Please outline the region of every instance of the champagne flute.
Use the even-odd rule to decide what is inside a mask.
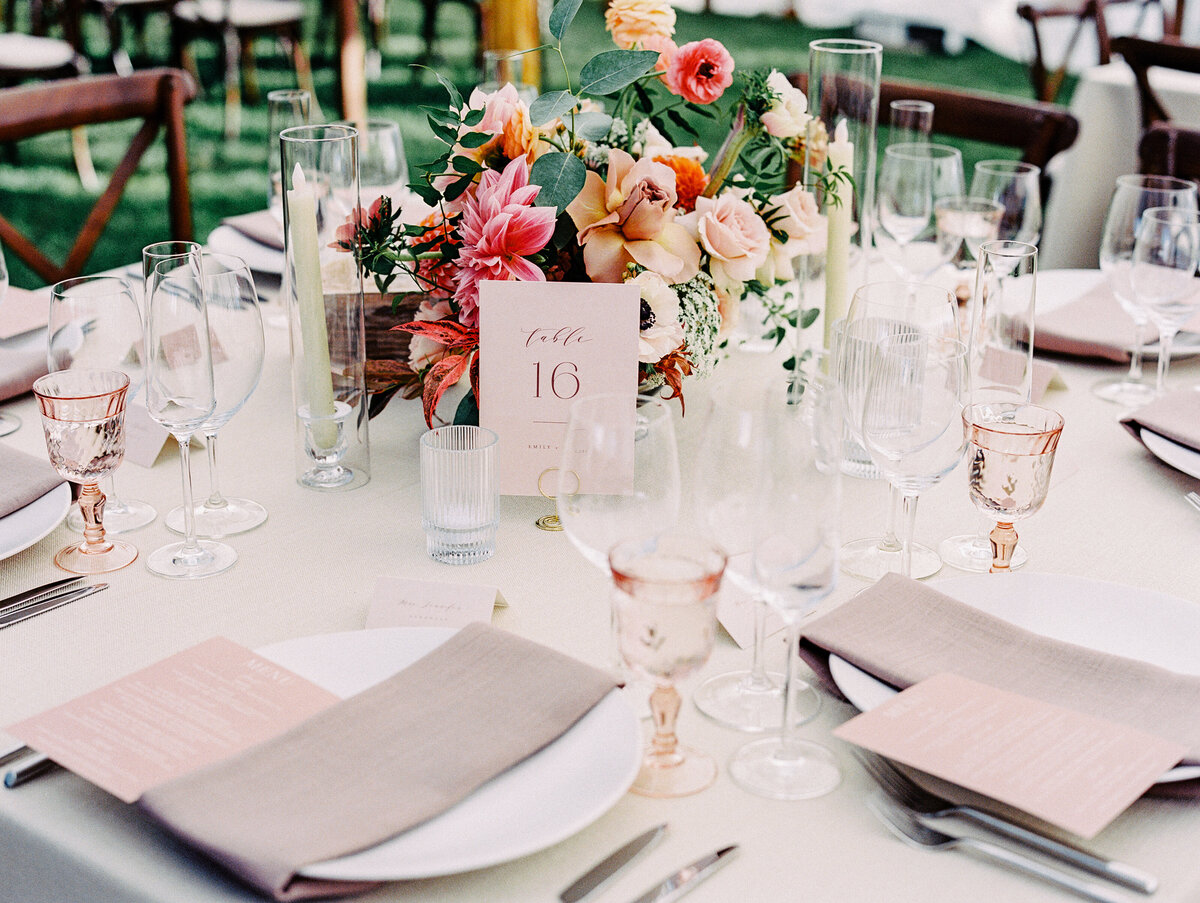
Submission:
[[[21,426],[21,419],[15,415],[0,410],[0,436],[8,435],[16,431]],[[0,248],[0,305],[2,305],[8,293],[9,281],[9,274],[1,245]]]
[[[1013,523],[1038,511],[1046,498],[1056,449],[1063,426],[1062,415],[1041,406],[1017,402],[972,404],[963,411],[962,418],[969,446],[969,489],[971,500],[995,525],[989,536],[992,552],[991,573],[1008,573],[1018,538]]]
[[[1043,220],[1040,183],[1041,169],[1034,164],[1008,160],[983,160],[975,164],[969,195],[974,197],[985,198],[1001,204],[1004,210],[996,238],[1027,243],[1036,245],[1039,239]]]
[[[716,600],[726,556],[713,542],[696,537],[668,533],[623,541],[614,546],[608,558],[614,581],[613,605],[621,660],[635,673],[656,683],[649,699],[654,731],[644,754],[640,771],[631,788],[635,793],[655,797],[677,797],[695,793],[713,784],[718,770],[714,758],[679,744],[674,728],[682,703],[675,683],[702,667],[712,652],[716,629]]]
[[[1139,225],[1130,272],[1130,281],[1136,300],[1159,330],[1159,353],[1155,393],[1164,394],[1174,336],[1200,306],[1200,296],[1197,292],[1195,276],[1200,259],[1200,214],[1197,210],[1168,207],[1157,207],[1146,210]]]
[[[156,550],[147,558],[147,566],[153,573],[172,578],[199,578],[219,573],[234,565],[237,553],[224,543],[196,538],[189,451],[190,438],[212,416],[215,406],[211,349],[205,303],[201,255],[198,248],[191,248],[174,257],[165,257],[156,263],[147,286],[147,404],[151,417],[168,429],[178,442],[181,465],[185,532],[183,541],[170,543]]]
[[[39,406],[50,461],[62,477],[81,486],[79,501],[85,525],[83,541],[63,548],[54,557],[55,564],[64,570],[80,574],[106,573],[126,567],[136,559],[138,552],[130,543],[106,538],[103,522],[105,498],[99,487],[99,479],[120,463],[124,453],[124,406],[130,378],[119,370],[74,369],[55,372],[39,378],[32,387]]]
[[[780,735],[745,744],[730,760],[730,773],[735,782],[755,794],[778,799],[805,799],[828,793],[840,783],[840,770],[828,748],[795,737],[795,720],[790,711],[800,625],[836,587],[838,564],[838,520],[840,516],[840,462],[842,423],[836,388],[832,381],[811,373],[796,404],[768,401],[769,435],[745,469],[762,475],[753,549],[754,574],[768,602],[785,621],[787,660]]]
[[[875,349],[886,336],[896,333],[919,333],[946,339],[959,339],[958,305],[955,296],[946,288],[916,283],[882,282],[864,285],[855,293],[836,345],[834,371],[845,400],[844,410],[852,461],[864,456],[871,470],[859,473],[877,475],[879,470],[863,446],[861,423]],[[900,492],[889,482],[887,524],[883,535],[853,540],[845,544],[840,552],[843,571],[873,582],[887,573],[900,571],[902,546],[897,537],[896,525],[902,501]],[[918,578],[932,575],[941,568],[941,560],[934,550],[918,544],[911,544],[911,574]]]
[[[1142,367],[1145,329],[1149,322],[1148,313],[1137,302],[1130,281],[1130,269],[1138,228],[1143,214],[1147,209],[1164,206],[1196,210],[1198,200],[1195,183],[1167,176],[1128,174],[1118,177],[1105,219],[1099,255],[1100,267],[1107,277],[1112,291],[1122,309],[1133,321],[1134,331],[1129,372],[1122,377],[1105,379],[1093,385],[1092,391],[1099,397],[1127,408],[1137,407],[1149,401],[1154,395],[1154,388],[1144,380]]]
[[[209,496],[194,509],[196,535],[208,538],[237,534],[255,528],[266,520],[267,512],[261,504],[249,499],[223,496],[219,485],[217,459],[217,434],[241,408],[255,389],[261,374],[264,352],[263,328],[253,278],[244,261],[233,255],[204,252],[203,261],[205,298],[212,355],[213,376],[216,405],[213,413],[198,430],[205,436],[209,475]],[[177,533],[185,533],[184,514],[182,506],[170,510],[165,519],[167,527]]]
[[[61,281],[52,287],[47,334],[47,363],[49,372],[68,369],[118,369],[130,378],[125,406],[143,387],[145,363],[142,315],[132,292],[125,280],[114,276],[88,276]],[[106,478],[105,530],[112,535],[144,527],[155,519],[157,512],[148,502],[137,500],[123,500],[117,495],[114,472],[110,471]],[[72,510],[67,526],[81,532],[85,526],[81,513]]]
[[[903,497],[903,527],[900,575],[912,576],[912,541],[917,503],[921,492],[943,479],[956,467],[964,452],[965,438],[960,427],[967,391],[967,348],[961,341],[911,332],[900,332],[884,337],[875,352],[860,428],[865,446],[890,483]]]
[[[763,406],[767,389],[760,380],[741,380],[716,389],[697,453],[693,484],[694,517],[704,535],[714,539],[730,556],[725,573],[741,589],[754,595],[754,638],[751,668],[721,673],[706,680],[693,692],[693,702],[701,712],[724,726],[747,731],[779,730],[782,710],[781,697],[783,676],[767,673],[763,658],[767,608],[754,579],[750,544],[757,515],[757,484],[742,467],[730,467],[730,461],[742,461],[757,453],[765,438],[766,423]],[[820,711],[821,697],[811,685],[801,682],[792,690],[799,695],[792,709],[799,725],[809,721]]]
[[[875,234],[876,245],[884,258],[903,279],[926,278],[948,262],[954,250],[938,239],[935,214],[936,204],[941,199],[965,194],[961,151],[945,145],[914,143],[890,145],[886,150],[880,168],[876,195],[877,227]]]

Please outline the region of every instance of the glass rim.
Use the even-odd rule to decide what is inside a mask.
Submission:
[[[1004,174],[1041,174],[1041,167],[1034,164],[1018,160],[986,159],[975,162],[974,171]]]
[[[950,195],[935,200],[935,210],[951,203],[965,205],[968,201],[976,209],[983,208],[1003,212],[1005,209],[1004,205],[987,197],[967,194],[960,195]]]
[[[33,393],[39,398],[54,401],[82,401],[103,398],[127,390],[130,384],[129,376],[121,370],[97,368],[79,369],[66,368],[61,370],[53,371],[35,380],[32,389]],[[61,379],[63,374],[80,374],[105,374],[117,376],[120,384],[110,389],[89,392],[78,394],[51,394],[38,387],[55,378]]]
[[[267,100],[302,99],[306,97],[311,100],[312,92],[301,88],[283,88],[281,89],[273,89],[267,92]]]
[[[918,99],[896,99],[889,102],[889,109],[914,110],[919,110],[923,112],[935,112],[935,106],[932,102]]]
[[[944,286],[933,283],[914,280],[894,279],[886,279],[869,282],[862,284],[854,291],[852,298],[862,292],[877,288],[882,290],[886,287],[895,288],[902,287],[906,290],[919,288],[924,289],[930,289],[948,296],[953,296],[952,290]],[[896,302],[896,306],[905,306],[906,301],[902,300]]]
[[[892,144],[885,148],[885,155],[892,155],[914,159],[948,159],[956,156],[961,158],[961,152],[958,148],[945,144],[922,142],[904,142],[902,143]]]
[[[808,44],[809,51],[817,50],[823,52],[829,52],[864,55],[881,54],[884,47],[878,42],[861,39],[841,38],[826,38],[812,41]]]
[[[1043,416],[1054,425],[1036,428],[1039,434],[1049,435],[1061,432],[1065,424],[1065,420],[1062,414],[1056,410],[1033,402],[975,402],[965,406],[961,414],[964,423],[972,428],[1003,435],[1031,435],[1027,432],[1014,429],[1004,429],[1005,421],[993,423],[976,420],[976,413],[984,409],[996,409],[1013,412],[1020,410],[1034,411]]]
[[[1143,222],[1148,219],[1170,224],[1170,220],[1181,217],[1187,219],[1187,223],[1176,223],[1180,225],[1193,225],[1200,224],[1200,210],[1186,207],[1166,205],[1153,206],[1142,211],[1141,218]]]
[[[321,143],[335,143],[359,137],[359,130],[351,126],[338,124],[309,124],[289,127],[280,131],[279,136],[281,142],[304,143],[316,144]]]
[[[470,424],[446,424],[427,430],[420,438],[420,448],[443,453],[474,453],[494,448],[499,442],[499,435],[492,430],[481,426]],[[469,447],[450,447],[434,444],[437,434],[448,431],[455,436],[468,436],[477,437],[482,441]]]
[[[682,532],[667,532],[626,538],[615,542],[606,555],[615,579],[651,586],[668,586],[694,583],[700,580],[723,576],[727,566],[729,556],[722,545],[710,538],[698,533]],[[661,550],[665,541],[668,545],[689,543],[697,550],[696,563],[705,571],[701,576],[684,578],[674,577],[655,577],[629,573],[617,560],[618,556],[629,550],[631,561],[647,556],[635,554],[640,549],[645,549],[648,554],[653,554]]]
[[[77,276],[62,280],[54,284],[50,290],[53,297],[64,296],[66,292],[83,285],[97,285],[110,284],[114,285],[114,293],[130,293],[130,288],[128,283],[123,277],[112,274],[97,274],[91,275]]]
[[[1031,243],[1008,239],[991,239],[980,243],[979,247],[980,253],[985,252],[1013,258],[1037,258],[1038,247]]]
[[[1138,188],[1166,191],[1196,192],[1196,184],[1190,181],[1167,175],[1136,173],[1119,175],[1116,180],[1117,185],[1121,187]]]

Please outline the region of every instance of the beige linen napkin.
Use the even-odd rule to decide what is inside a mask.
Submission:
[[[1106,280],[1073,301],[1048,314],[1035,316],[1035,347],[1041,350],[1086,357],[1094,357],[1125,363],[1130,359],[1129,348],[1134,339],[1134,328],[1132,320],[1121,308]],[[1200,332],[1200,315],[1183,326],[1184,330]]]
[[[1139,438],[1142,428],[1147,429],[1183,446],[1200,452],[1200,392],[1190,388],[1168,393],[1122,419],[1121,423],[1134,435]]]
[[[831,652],[888,684],[903,689],[939,672],[951,672],[989,685],[1132,726],[1188,746],[1187,762],[1200,762],[1200,677],[1177,674],[1159,667],[1037,635],[959,602],[929,586],[892,574],[805,628],[800,652],[836,696],[842,697],[829,673],[828,657]],[[1153,791],[1200,798],[1200,782],[1184,782],[1156,786]]]
[[[615,685],[612,677],[550,649],[486,625],[472,624],[399,674],[324,711],[285,734],[238,756],[146,792],[137,804],[177,835],[256,887],[282,901],[366,890],[372,883],[313,881],[296,875],[301,867],[371,847],[448,809],[490,779],[551,743],[600,701]]]
[[[37,458],[0,444],[0,517],[4,517],[24,507],[43,496],[64,482],[47,460]]]
[[[278,250],[284,250],[283,227],[279,220],[269,211],[257,211],[249,213],[230,217],[223,220],[223,224],[230,226],[244,235],[263,245]]]

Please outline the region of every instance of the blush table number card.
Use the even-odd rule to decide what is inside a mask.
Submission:
[[[562,438],[573,401],[597,393],[628,392],[632,407],[637,390],[640,289],[634,285],[485,281],[480,284],[480,425],[499,434],[499,492],[509,495],[538,495],[541,474],[558,466]]]

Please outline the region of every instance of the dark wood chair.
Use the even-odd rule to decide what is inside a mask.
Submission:
[[[1145,131],[1139,144],[1140,172],[1157,175],[1166,175],[1200,182],[1200,130],[1188,128],[1165,122],[1159,122],[1152,125]]]
[[[165,131],[171,239],[192,240],[193,228],[190,204],[183,107],[197,95],[195,81],[185,72],[171,68],[138,71],[129,76],[110,75],[53,81],[0,90],[0,142],[17,141],[47,133],[96,124],[142,119],[142,124],[86,219],[64,263],[55,263],[40,250],[36,242],[16,229],[9,220],[0,215],[0,240],[48,284],[79,275],[103,232],[132,174],[160,131]],[[51,215],[45,222],[58,226],[58,220]]]
[[[70,0],[81,5],[80,10],[94,12],[101,16],[108,36],[109,52],[115,72],[126,76],[133,72],[133,65],[125,46],[125,20],[131,20],[137,35],[144,36],[148,17],[153,14],[168,15],[178,0]]]
[[[1112,45],[1113,52],[1120,55],[1133,72],[1138,92],[1142,130],[1156,122],[1167,121],[1172,118],[1150,83],[1149,72],[1150,68],[1167,68],[1193,73],[1200,73],[1200,47],[1184,44],[1173,38],[1158,42],[1132,37],[1121,37],[1113,40]]]
[[[892,101],[906,99],[923,100],[935,104],[933,130],[936,134],[1020,149],[1022,161],[1039,166],[1042,171],[1042,197],[1044,203],[1051,188],[1046,166],[1051,159],[1072,145],[1078,134],[1079,122],[1066,108],[1048,103],[1021,100],[1007,96],[962,91],[933,84],[899,80],[883,79],[880,86],[879,111],[886,111]],[[795,74],[790,79],[803,90],[807,90],[807,74]]]

